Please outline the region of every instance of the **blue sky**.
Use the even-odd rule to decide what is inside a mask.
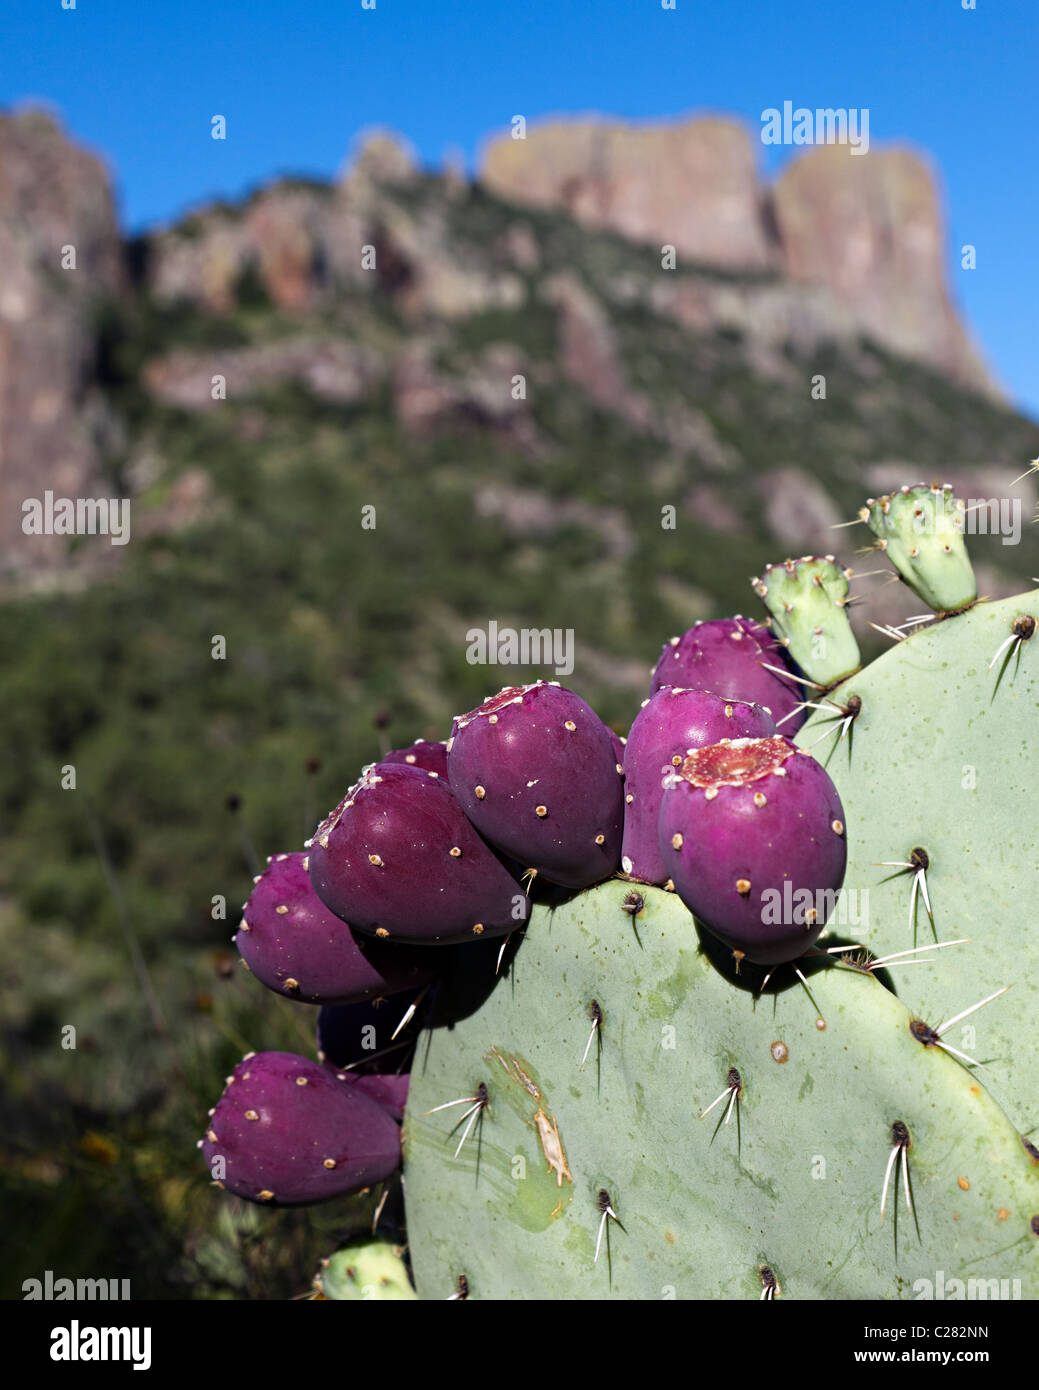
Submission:
[[[57,108],[72,134],[106,155],[115,175],[124,222],[134,229],[173,217],[209,196],[234,196],[280,172],[333,176],[362,128],[390,125],[408,137],[426,163],[436,166],[453,147],[472,163],[482,140],[520,112],[530,121],[547,114],[597,112],[635,119],[668,118],[703,109],[732,113],[759,130],[762,109],[783,104],[869,109],[871,146],[902,141],[928,153],[941,172],[949,220],[949,265],[952,289],[996,374],[1015,400],[1039,418],[1039,358],[1032,341],[1039,308],[1036,234],[1039,194],[1035,147],[1035,76],[1039,62],[1039,0],[940,0],[677,0],[673,11],[652,0],[379,0],[371,11],[354,0],[82,0],[70,11],[58,0],[5,0],[0,23],[0,107],[40,99]],[[776,170],[792,151],[762,146],[762,169]],[[962,271],[957,247],[968,241],[977,247],[977,270]],[[217,112],[228,119],[228,140],[210,139],[210,117]]]

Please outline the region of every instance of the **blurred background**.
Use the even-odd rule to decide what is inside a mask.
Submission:
[[[366,762],[416,738],[446,738],[452,716],[501,686],[554,672],[469,665],[466,633],[473,627],[558,628],[574,632],[573,686],[622,734],[638,709],[662,643],[698,619],[759,611],[748,581],[768,561],[833,550],[858,571],[856,621],[868,656],[884,645],[873,628],[915,611],[851,521],[867,496],[921,478],[953,482],[963,497],[1021,501],[1020,544],[985,535],[968,540],[983,595],[1012,594],[1038,574],[1034,480],[1017,482],[1037,449],[1035,181],[1026,174],[1037,20],[1031,4],[879,3],[866,16],[823,5],[606,3],[309,5],[302,15],[270,3],[141,11],[104,0],[72,8],[23,6],[0,21],[0,931],[0,1167],[4,1297],[32,1276],[130,1277],[134,1297],[297,1297],[356,1217],[340,1204],[295,1214],[251,1209],[211,1189],[194,1147],[227,1073],[245,1050],[280,1047],[313,1055],[314,1010],[278,999],[241,971],[230,939],[259,861],[301,843]],[[784,104],[869,113],[869,150],[763,144],[761,112]],[[54,497],[131,500],[131,538],[25,534],[23,502]]]

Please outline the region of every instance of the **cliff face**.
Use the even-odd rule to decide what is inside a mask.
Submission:
[[[657,247],[671,243],[684,258],[749,271],[770,267],[785,276],[827,290],[851,331],[862,331],[893,351],[933,365],[977,391],[995,392],[994,384],[959,320],[949,294],[944,265],[944,229],[934,177],[919,157],[899,149],[852,156],[847,146],[818,146],[792,160],[771,189],[759,181],[754,144],[745,127],[727,120],[700,118],[673,125],[634,126],[592,121],[548,122],[528,132],[525,139],[500,138],[486,148],[480,177],[501,197],[534,206],[562,208],[585,226],[606,229]]]
[[[363,240],[358,220],[337,189],[279,184],[259,192],[247,205],[207,209],[149,240],[147,288],[161,304],[186,300],[201,304],[215,314],[230,312],[240,295],[243,275],[250,273],[274,303],[290,313],[306,313],[333,287],[359,279],[360,261],[357,249]]]
[[[934,177],[924,161],[904,150],[890,150],[853,158],[840,146],[821,147],[787,165],[772,190],[772,205],[784,273],[798,280],[827,286],[865,333],[901,354],[939,367],[954,379],[981,389],[993,389],[988,374],[952,304],[945,275],[945,233]]]
[[[697,119],[671,126],[639,127],[589,120],[545,123],[524,139],[505,138],[492,143],[486,151],[480,176],[489,188],[505,198],[541,206],[561,208],[586,226],[611,230],[637,241],[674,244],[683,256],[713,264],[751,269],[773,264],[772,248],[766,233],[762,205],[764,193],[758,181],[753,150],[744,128],[728,120]]]
[[[123,285],[122,248],[107,173],[97,159],[70,143],[48,115],[31,112],[0,120],[0,568],[28,575],[43,574],[65,550],[67,542],[58,536],[26,536],[22,530],[22,502],[51,488],[56,496],[98,496],[100,464],[107,417],[94,387],[95,330],[91,311],[102,297],[118,293]]]

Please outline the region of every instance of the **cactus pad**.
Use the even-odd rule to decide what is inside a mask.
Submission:
[[[613,880],[555,909],[537,906],[512,970],[477,1015],[428,1037],[428,1056],[413,1076],[404,1130],[409,1247],[420,1298],[447,1298],[464,1275],[470,1297],[512,1299],[760,1299],[773,1279],[779,1296],[801,1299],[912,1298],[915,1282],[937,1276],[1020,1280],[1023,1298],[1039,1294],[1039,1243],[1029,1223],[1039,1210],[1039,1169],[1007,1118],[972,1074],[939,1049],[921,1045],[910,1030],[913,1015],[877,979],[839,966],[814,973],[810,985],[827,1026],[797,987],[760,999],[722,974],[699,948],[694,921],[676,896],[645,886],[636,925],[625,906],[632,885]],[[898,1186],[881,1217],[880,1200],[897,1121],[906,1126],[914,1221]],[[490,1104],[456,1159],[455,1110],[427,1111],[473,1093],[482,1082]],[[721,1109],[697,1121],[719,1094],[731,1101],[731,1069],[738,1071],[738,1101],[726,1126]],[[583,1068],[594,999],[600,1014]]]
[[[844,892],[853,891],[868,920],[845,930],[877,954],[901,951],[931,941],[970,940],[935,953],[932,961],[895,974],[899,993],[935,1025],[1008,984],[1014,988],[964,1023],[948,1041],[986,1066],[977,1074],[1025,1131],[1039,1124],[1039,1031],[1036,1027],[1033,986],[1039,972],[1039,928],[1035,920],[1036,771],[1035,748],[1039,695],[1039,643],[1025,617],[1039,617],[1039,591],[992,603],[979,603],[968,611],[912,633],[830,694],[836,702],[860,697],[852,749],[846,743],[834,749],[826,762],[847,813],[850,845]],[[914,872],[880,865],[912,862],[913,850],[924,850],[933,929],[921,893],[917,893],[915,929],[908,918]],[[819,712],[799,733],[797,741],[826,758],[826,731],[837,727]],[[1024,636],[992,665],[997,650],[1014,634],[1015,623]]]

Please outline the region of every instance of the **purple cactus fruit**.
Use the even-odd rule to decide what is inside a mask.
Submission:
[[[410,1081],[410,1073],[360,1074],[350,1071],[332,1071],[336,1078],[349,1088],[353,1088],[369,1099],[374,1101],[390,1114],[398,1124],[403,1121]]]
[[[777,732],[773,719],[761,706],[700,691],[665,686],[644,703],[631,728],[625,751],[625,815],[621,865],[625,873],[639,881],[664,885],[669,875],[659,848],[659,825],[664,775],[680,765],[686,752],[725,740],[769,737]]]
[[[200,1146],[212,1177],[233,1193],[248,1200],[282,1206],[304,1205],[346,1195],[384,1180],[396,1170],[401,1160],[400,1132],[393,1118],[383,1107],[354,1087],[344,1086],[332,1072],[305,1058],[274,1051],[247,1055],[237,1066],[211,1116],[208,1131]]]
[[[327,908],[314,891],[308,872],[308,857],[301,852],[274,856],[255,884],[244,909],[244,917],[233,940],[252,973],[270,989],[301,1002],[313,1004],[344,1004],[383,996],[430,983],[437,973],[433,953],[422,948],[405,948],[360,936]]]
[[[448,750],[449,778],[460,805],[477,829],[502,851],[551,882],[570,888],[584,888],[613,874],[620,856],[623,822],[623,767],[618,759],[611,731],[579,696],[555,683],[541,681],[524,687],[508,687],[476,709],[456,719]]]
[[[625,759],[625,751],[627,740],[625,737],[619,736],[612,728],[609,729],[616,762],[623,767]]]
[[[387,999],[346,1006],[330,1006],[322,1008],[318,1017],[316,1039],[319,1061],[343,1083],[353,1087],[388,1110],[398,1122],[402,1120],[408,1092],[409,1073],[398,1069],[406,1065],[418,1031],[422,1015],[418,1013],[401,1029],[395,1042],[393,1036],[411,1004],[418,1003],[420,995],[407,994]]]
[[[690,911],[740,957],[768,966],[799,958],[818,938],[843,883],[847,854],[844,813],[836,788],[821,764],[784,736],[741,740],[711,745],[688,754],[670,778],[662,799],[659,827],[659,848],[676,890]]]
[[[440,777],[447,778],[447,754],[445,741],[434,742],[418,739],[410,747],[391,751],[378,760],[383,763],[401,763],[427,771],[435,771]]]
[[[314,834],[309,853],[309,877],[318,896],[329,909],[359,932],[402,943],[425,944],[450,943],[509,934],[525,924],[530,904],[519,885],[466,818],[449,785],[435,773],[400,764],[378,764],[369,769]]]
[[[665,646],[653,674],[651,692],[668,686],[707,691],[724,697],[758,704],[770,712],[774,720],[789,734],[795,733],[807,716],[808,711],[793,712],[802,700],[801,688],[783,648],[763,625],[738,616],[733,619],[698,622],[681,637],[675,637]],[[790,676],[777,675],[769,666],[792,671]]]
[[[395,1072],[408,1055],[408,1049],[415,1041],[426,1015],[426,1009],[418,1010],[398,1033],[398,1028],[411,1006],[419,1004],[424,991],[410,991],[390,998],[342,1006],[336,1005],[323,1007],[319,1013],[316,1028],[316,1047],[319,1061],[335,1070],[349,1069],[353,1072]]]

